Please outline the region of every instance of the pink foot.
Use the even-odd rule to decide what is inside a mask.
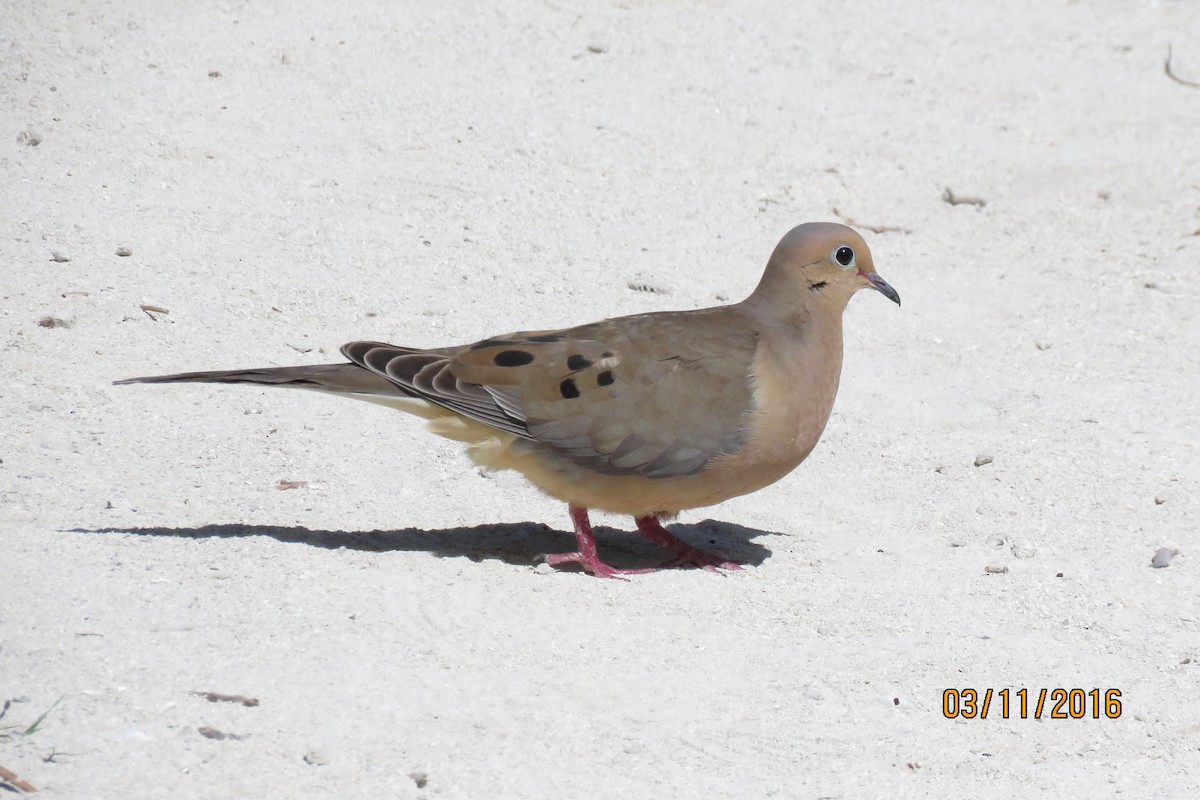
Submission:
[[[595,555],[590,557],[578,551],[569,553],[549,554],[542,557],[542,561],[548,565],[555,566],[566,563],[579,563],[585,571],[597,577],[625,580],[622,576],[636,574],[646,574],[655,572],[657,568],[625,569],[616,568],[603,562]]]
[[[659,568],[668,568],[680,566],[696,566],[715,573],[724,570],[738,571],[742,569],[742,565],[736,562],[726,560],[719,556],[694,547],[672,535],[661,526],[656,516],[648,515],[635,520],[640,533],[654,543],[674,553],[675,557],[661,564]]]
[[[579,551],[546,555],[542,557],[543,562],[552,566],[568,563],[579,563],[584,570],[597,577],[625,580],[620,576],[634,574],[645,574],[657,571],[653,568],[633,569],[619,569],[600,561],[586,508],[571,506],[569,510],[574,525]]]

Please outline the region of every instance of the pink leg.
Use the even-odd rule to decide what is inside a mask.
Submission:
[[[640,533],[654,543],[674,553],[675,557],[661,564],[661,568],[688,565],[698,566],[709,571],[716,572],[720,569],[738,570],[742,568],[740,564],[726,560],[721,557],[696,548],[679,539],[664,529],[654,514],[636,518],[636,523]]]
[[[587,509],[573,505],[568,508],[573,522],[579,550],[573,552],[547,555],[543,557],[544,562],[552,566],[567,563],[579,563],[585,571],[602,578],[619,578],[623,575],[632,574],[643,574],[654,572],[654,568],[636,569],[617,569],[600,560],[591,527]]]

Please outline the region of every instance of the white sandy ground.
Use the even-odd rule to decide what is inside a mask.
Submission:
[[[1171,80],[1162,67],[1170,43],[1178,77],[1200,81],[1200,4],[1189,2],[766,3],[588,2],[0,2],[0,652],[0,764],[51,798],[1200,797],[1200,321],[1200,90]],[[456,448],[395,411],[304,393],[236,387],[110,387],[112,379],[167,371],[335,361],[340,343],[360,337],[431,346],[648,310],[699,307],[745,296],[778,237],[799,221],[836,218],[832,209],[868,225],[904,226],[910,233],[864,233],[905,306],[862,294],[849,307],[843,388],[822,445],[793,475],[758,494],[682,515],[677,533],[752,564],[738,575],[672,570],[621,583],[529,566],[538,554],[571,546],[566,510],[507,475],[483,477]],[[941,713],[944,688],[1119,688],[1120,719],[945,719]],[[651,564],[661,554],[629,534],[630,519],[600,517],[602,554],[619,565]],[[254,696],[258,707],[208,702],[193,690]],[[944,188],[987,200],[984,207],[944,203]],[[1159,546],[1183,551],[1166,569],[1149,566]],[[202,726],[244,738],[205,739]]]

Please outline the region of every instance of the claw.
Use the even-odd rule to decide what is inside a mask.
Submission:
[[[697,548],[679,539],[664,529],[654,515],[635,518],[640,533],[656,544],[675,553],[674,557],[661,564],[659,568],[668,568],[680,566],[696,566],[721,575],[720,570],[740,571],[743,567],[739,563],[727,560],[720,556]]]
[[[625,569],[616,568],[603,562],[595,555],[591,558],[581,552],[577,551],[568,553],[550,554],[542,556],[541,561],[551,566],[556,566],[567,563],[579,563],[585,571],[597,577],[625,580],[624,575],[647,574],[656,571],[656,568]]]

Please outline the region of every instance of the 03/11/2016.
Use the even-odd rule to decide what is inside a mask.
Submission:
[[[944,718],[986,719],[991,712],[998,710],[1002,719],[1048,718],[1053,719],[1117,719],[1122,715],[1121,691],[1117,689],[1091,689],[1073,688],[1001,690],[964,688],[944,690],[942,708]]]

